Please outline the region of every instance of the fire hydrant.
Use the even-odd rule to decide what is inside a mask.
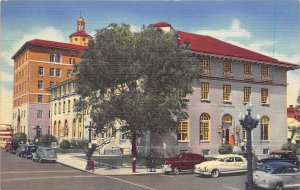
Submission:
[[[91,159],[90,164],[91,171],[94,172],[94,160]]]

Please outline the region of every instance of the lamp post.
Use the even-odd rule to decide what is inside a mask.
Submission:
[[[92,123],[90,120],[90,124],[89,126],[85,126],[85,128],[88,128],[88,147],[86,155],[87,159],[87,163],[85,169],[87,170],[91,170],[90,163],[91,162],[92,150],[91,136],[91,132],[94,127],[93,125],[92,127]]]
[[[256,128],[257,124],[258,125],[260,119],[260,115],[256,115],[253,117],[252,118],[251,113],[253,106],[250,102],[246,106],[247,110],[247,114],[245,115],[241,113],[240,115],[239,113],[239,119],[240,123],[245,130],[246,130],[247,138],[247,146],[246,144],[247,150],[247,177],[246,188],[247,190],[251,190],[254,189],[253,178],[252,158],[252,142],[251,133],[252,129]]]
[[[34,128],[33,126],[33,129],[36,130],[36,142],[38,142],[38,138],[39,139],[42,127],[37,124]]]

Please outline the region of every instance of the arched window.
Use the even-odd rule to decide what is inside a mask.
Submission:
[[[73,120],[73,137],[77,137],[77,125],[75,117]]]
[[[227,125],[226,124],[228,125],[229,123],[231,126],[232,122],[232,116],[229,114],[225,114],[223,117],[223,124]]]
[[[63,136],[69,137],[68,136],[68,131],[69,133],[68,124],[67,120],[65,120],[65,122],[63,132]]]
[[[178,124],[178,132],[177,137],[178,141],[188,141],[189,139],[189,134],[188,136],[189,130],[189,126],[188,115],[185,113],[183,113]]]
[[[210,116],[206,113],[202,113],[200,116],[200,140],[209,140],[210,138]]]
[[[55,120],[53,126],[54,126],[53,129],[53,134],[56,138],[57,136],[57,124]]]
[[[269,133],[270,121],[268,117],[267,116],[263,116],[261,120],[261,140],[269,140]]]
[[[57,136],[60,137],[61,135],[61,123],[62,122],[58,121],[58,125]]]

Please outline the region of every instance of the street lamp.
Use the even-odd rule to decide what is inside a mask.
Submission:
[[[239,115],[239,119],[240,123],[245,130],[246,130],[247,138],[247,146],[246,144],[247,152],[247,177],[246,188],[247,190],[251,190],[254,189],[253,181],[253,177],[252,158],[252,144],[251,139],[252,141],[251,134],[251,130],[255,128],[258,124],[260,119],[260,115],[256,115],[253,117],[252,118],[251,113],[253,106],[250,102],[246,105],[247,111],[247,115],[245,115],[241,113]]]
[[[39,139],[42,127],[37,124],[34,128],[33,126],[33,129],[36,130],[36,142],[38,142],[38,138]]]
[[[85,169],[87,170],[91,170],[90,163],[91,162],[92,150],[91,136],[91,132],[94,127],[95,129],[94,125],[93,127],[91,122],[90,120],[90,125],[84,127],[87,128],[88,128],[89,135],[88,138],[88,147],[86,155],[87,159],[87,163]]]

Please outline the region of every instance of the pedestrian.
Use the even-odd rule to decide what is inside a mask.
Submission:
[[[95,160],[91,159],[90,164],[91,171],[94,172],[94,161]]]

